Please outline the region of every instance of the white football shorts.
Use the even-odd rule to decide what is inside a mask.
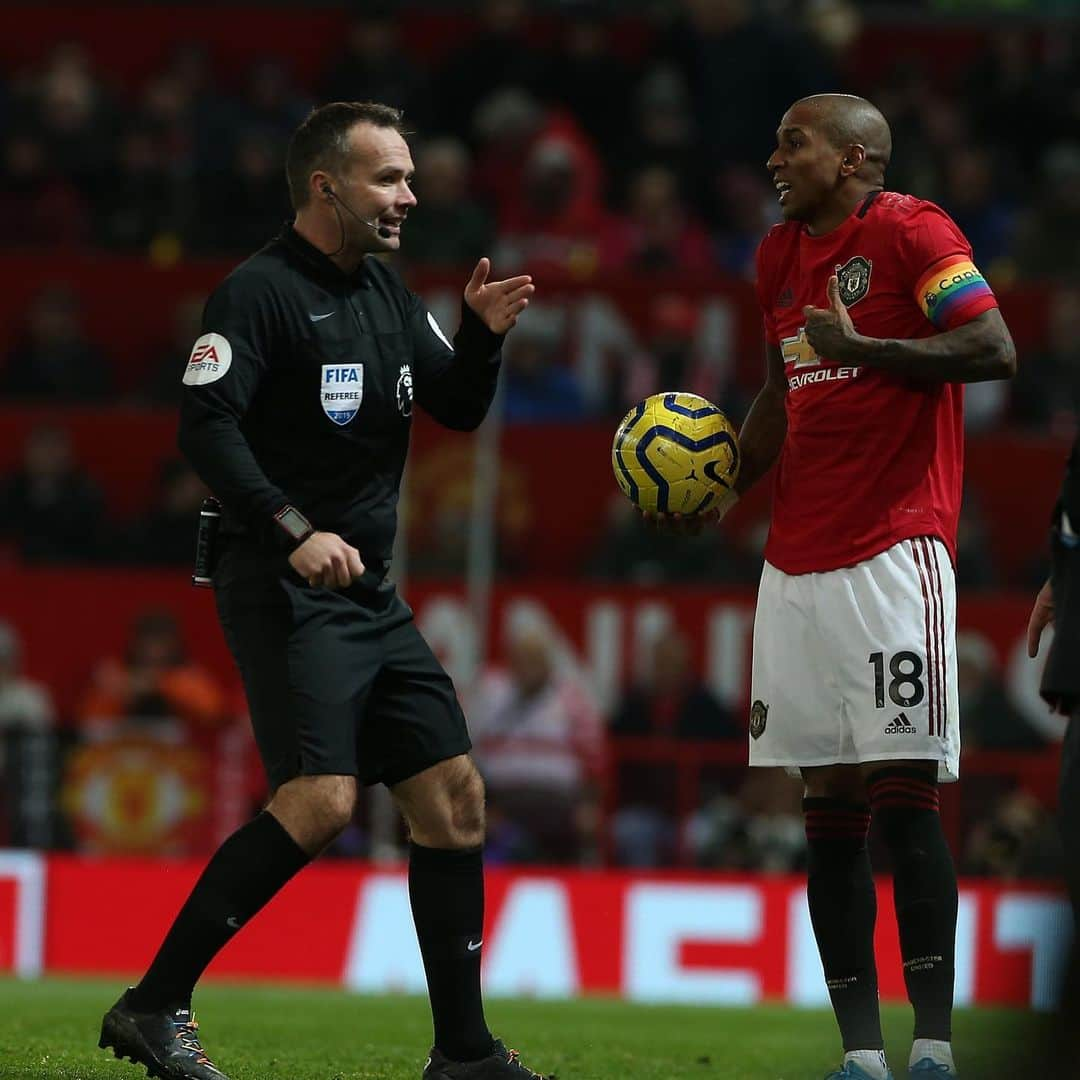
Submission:
[[[955,645],[955,578],[948,552],[939,539],[921,537],[904,541],[857,565],[826,572],[788,575],[766,562],[760,582],[754,627],[749,759],[751,766],[783,766],[797,776],[799,767],[910,759],[938,761],[938,780],[953,781],[958,777],[960,742]]]

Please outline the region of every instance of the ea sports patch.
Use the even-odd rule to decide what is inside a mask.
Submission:
[[[199,337],[194,345],[182,379],[183,384],[190,386],[204,385],[215,381],[224,376],[231,366],[232,350],[228,340],[221,334],[210,332]]]
[[[340,365],[336,364],[323,364],[321,368],[321,404],[324,412],[331,421],[340,426],[348,424],[357,414],[363,395],[363,364]]]
[[[751,708],[749,730],[752,737],[756,740],[764,733],[766,727],[768,707],[765,703],[760,700],[755,700]]]
[[[840,297],[845,307],[850,307],[866,296],[868,290],[872,267],[872,262],[861,256],[855,256],[842,266],[836,268]]]

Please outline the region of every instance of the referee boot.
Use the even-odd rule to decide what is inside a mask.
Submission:
[[[228,1080],[227,1076],[210,1061],[200,1043],[194,1013],[189,1007],[147,1013],[136,1011],[129,1003],[131,987],[104,1016],[98,1047],[104,1049],[111,1048],[117,1058],[127,1058],[146,1067],[148,1076],[166,1080]]]
[[[520,1060],[518,1051],[506,1048],[502,1040],[494,1039],[491,1053],[486,1057],[472,1062],[455,1062],[448,1059],[436,1048],[432,1048],[422,1076],[422,1080],[546,1080],[543,1076],[526,1067]],[[547,1080],[557,1080],[553,1075]]]

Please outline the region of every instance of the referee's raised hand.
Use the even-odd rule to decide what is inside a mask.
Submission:
[[[515,325],[517,318],[526,307],[535,289],[530,275],[521,275],[501,281],[488,282],[487,278],[490,271],[490,260],[484,256],[479,261],[464,291],[465,301],[476,315],[483,320],[493,333],[504,334]]]
[[[349,545],[338,534],[316,531],[289,555],[289,564],[313,587],[344,588],[350,585],[364,573],[364,567],[357,549]]]

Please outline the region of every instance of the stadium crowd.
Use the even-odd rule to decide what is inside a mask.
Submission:
[[[663,15],[628,16],[629,34],[599,6],[575,3],[540,35],[526,0],[485,0],[473,34],[432,66],[411,52],[400,5],[358,4],[337,59],[311,83],[294,78],[287,54],[267,55],[225,80],[194,33],[133,93],[120,94],[83,44],[62,40],[41,63],[0,71],[0,253],[83,250],[141,255],[162,266],[193,257],[241,258],[263,244],[290,214],[282,167],[286,138],[315,101],[372,99],[403,107],[413,129],[419,205],[410,216],[402,269],[467,266],[487,253],[504,272],[550,270],[593,285],[608,275],[751,278],[757,240],[780,215],[765,164],[783,108],[804,94],[839,86],[870,97],[888,117],[896,142],[888,185],[939,202],[973,242],[975,259],[995,285],[1054,283],[1043,342],[1022,359],[1014,383],[971,387],[967,421],[971,431],[1069,432],[1080,398],[1080,29],[1004,23],[968,61],[946,74],[910,52],[869,75],[860,57],[861,7],[850,0],[764,6],[737,0],[684,0]],[[702,684],[678,635],[658,636],[636,682],[606,715],[560,662],[554,643],[533,625],[508,642],[505,663],[465,689],[480,764],[488,780],[492,857],[507,860],[559,860],[780,870],[800,868],[805,851],[797,788],[783,779],[719,764],[690,815],[676,813],[673,772],[606,755],[609,738],[650,736],[740,746],[745,726]],[[149,609],[135,622],[125,655],[101,658],[71,716],[58,719],[47,688],[21,677],[18,628],[0,624],[0,724],[11,777],[0,842],[80,843],[79,837],[27,797],[33,764],[119,728],[205,736],[236,724],[238,695],[191,661],[169,613]],[[0,489],[0,551],[24,565],[185,566],[190,556],[191,522],[205,491],[187,464],[165,460],[152,501],[118,523],[61,422],[32,427]],[[620,353],[609,389],[598,393],[564,358],[550,320],[533,310],[507,345],[504,406],[506,423],[609,421],[651,390],[678,383],[717,398],[737,420],[755,387],[703,365],[695,347],[702,314],[692,299],[674,296],[652,306],[645,344]],[[85,300],[58,275],[33,300],[0,366],[0,406],[108,405],[121,393],[109,345],[85,331]],[[660,539],[617,497],[605,533],[568,572],[602,582],[681,581],[752,585],[760,570],[761,534]],[[966,834],[962,867],[981,874],[1042,873],[1054,862],[1048,810],[1024,789],[1000,787],[983,798],[988,810]],[[967,742],[990,749],[1023,750],[1046,745],[1005,694],[996,665],[975,640],[960,644],[961,689]],[[186,295],[123,401],[153,410],[175,406],[181,365],[196,334],[202,300]],[[961,526],[958,578],[961,587],[1036,586],[1046,578],[1042,552],[1011,577],[995,564],[981,506],[969,497]],[[344,839],[341,850],[371,852],[363,828]],[[420,560],[409,572],[443,574],[448,565]],[[253,806],[263,794],[253,781],[243,790]]]

